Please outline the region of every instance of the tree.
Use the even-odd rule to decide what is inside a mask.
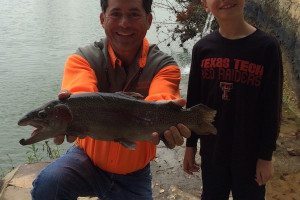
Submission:
[[[257,0],[248,0],[245,5],[245,17],[250,23],[263,30],[275,36],[290,54],[290,55],[294,55],[295,47],[295,43],[297,36],[297,32],[299,25],[299,20],[292,17],[290,12],[291,8],[296,3],[292,0],[263,0],[265,1]],[[182,44],[198,35],[202,33],[208,15],[204,9],[200,4],[200,0],[175,0],[176,5],[172,4],[169,0],[165,0],[161,5],[169,8],[176,16],[177,25],[174,29],[171,37],[174,42],[178,37]],[[212,30],[216,30],[218,26],[215,22],[212,25]],[[280,2],[284,1],[284,6],[280,6]]]
[[[171,36],[171,40],[174,41],[178,39],[179,37],[181,44],[181,45],[188,40],[193,38],[197,35],[202,32],[207,16],[207,14],[200,4],[199,5],[199,0],[173,0],[177,3],[175,4],[173,3],[169,0],[165,0],[158,3],[156,3],[156,5],[170,10],[175,14],[176,18],[176,25],[172,32]],[[158,29],[162,28],[161,24],[160,26],[159,24]]]

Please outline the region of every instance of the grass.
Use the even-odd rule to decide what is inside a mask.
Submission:
[[[27,157],[26,162],[28,164],[36,163],[41,161],[49,159],[52,160],[56,159],[60,157],[60,150],[59,146],[55,145],[54,147],[50,145],[48,141],[45,141],[41,147],[40,145],[40,149],[36,144],[31,144],[33,145],[29,146],[27,151],[26,152]],[[15,167],[13,163],[13,161],[9,154],[7,154],[8,159],[10,164],[10,167],[7,169],[0,168],[0,179],[2,179],[6,174],[15,169]]]
[[[4,169],[0,167],[0,178],[4,177],[6,174],[15,169],[15,167],[13,163],[13,161],[9,154],[7,154],[8,159],[10,164],[10,167],[8,169]]]
[[[48,158],[52,160],[60,157],[60,150],[57,145],[54,147],[50,146],[48,141],[45,141],[41,149],[41,150],[34,144],[31,145],[26,153],[27,155],[27,163],[30,163],[28,164],[39,162],[43,160],[48,159]],[[46,158],[44,156],[46,152]]]

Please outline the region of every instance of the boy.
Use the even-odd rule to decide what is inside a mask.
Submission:
[[[265,185],[272,175],[272,154],[276,147],[276,140],[278,136],[281,112],[282,96],[282,63],[279,45],[276,40],[260,30],[252,26],[245,21],[243,12],[245,0],[231,0],[227,1],[215,0],[203,0],[202,2],[207,12],[212,12],[219,25],[219,30],[208,35],[195,44],[193,51],[191,68],[188,87],[187,104],[188,108],[200,102],[217,110],[215,125],[218,131],[216,136],[200,136],[200,148],[203,189],[202,200],[219,200],[228,199],[231,191],[235,200],[260,200],[265,198]],[[195,160],[198,136],[193,133],[191,137],[187,139],[184,161],[184,171],[190,174],[200,169]]]

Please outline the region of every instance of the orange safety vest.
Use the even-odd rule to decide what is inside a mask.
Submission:
[[[71,55],[67,60],[65,66],[62,84],[62,89],[68,90],[72,93],[87,92],[98,92],[132,91],[140,93],[146,97],[145,100],[151,101],[176,99],[180,97],[179,93],[180,71],[175,61],[169,56],[160,51],[156,45],[150,45],[145,37],[140,53],[136,60],[136,65],[130,67],[126,73],[121,62],[116,56],[110,44],[105,40],[93,44],[77,50],[76,54]],[[135,150],[130,150],[124,147],[117,142],[96,140],[87,136],[85,139],[76,139],[76,144],[84,150],[96,166],[108,172],[119,174],[127,174],[136,171],[145,167],[151,160],[155,158],[156,148],[152,142],[144,141],[136,141],[137,145]]]

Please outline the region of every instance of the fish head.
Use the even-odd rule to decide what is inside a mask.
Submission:
[[[36,128],[32,133],[30,138],[20,140],[20,145],[27,145],[31,144],[47,139],[55,137],[59,135],[64,135],[66,129],[68,125],[73,119],[72,114],[70,110],[67,105],[57,100],[56,101],[52,101],[28,113],[18,121],[18,126],[25,126],[30,125]]]

